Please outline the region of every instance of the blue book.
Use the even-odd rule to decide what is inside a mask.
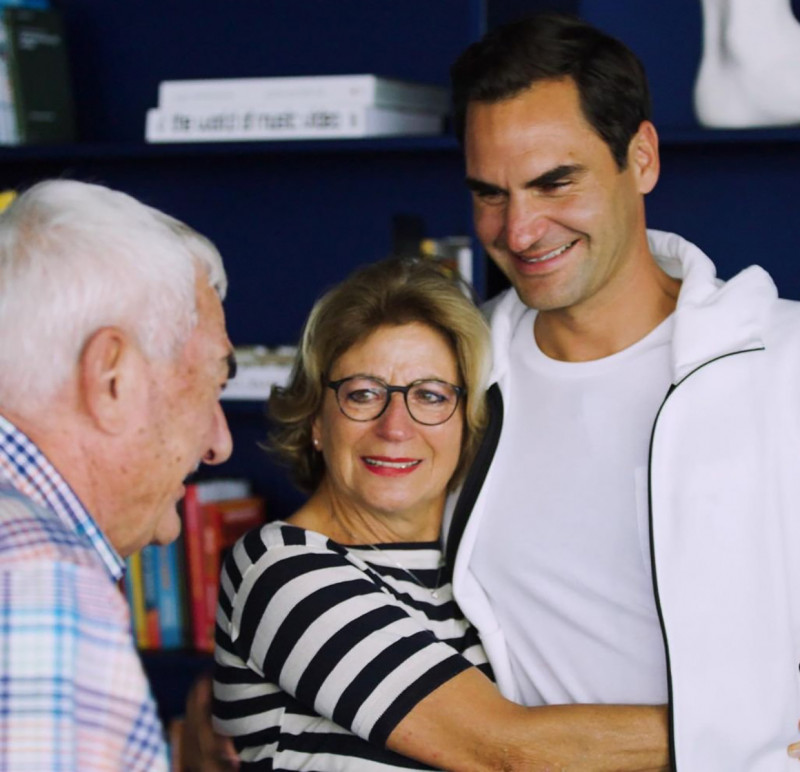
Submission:
[[[167,545],[156,547],[158,574],[157,601],[161,647],[165,649],[181,648],[184,644],[183,606],[181,574],[179,560],[179,539]]]

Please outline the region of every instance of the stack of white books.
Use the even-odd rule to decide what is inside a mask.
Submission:
[[[284,346],[273,348],[258,345],[254,346],[236,346],[235,351],[237,369],[235,377],[228,382],[221,396],[225,400],[264,400],[268,399],[272,386],[287,386],[296,353],[296,347]]]
[[[266,77],[161,81],[158,91],[158,107],[149,109],[146,117],[145,140],[154,143],[177,142],[353,138],[395,135],[434,135],[442,132],[445,114],[449,111],[449,93],[445,87],[384,78],[370,74],[344,75]]]

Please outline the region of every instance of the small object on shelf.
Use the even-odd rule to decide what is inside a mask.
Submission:
[[[286,346],[271,348],[264,346],[243,346],[235,348],[237,370],[235,378],[229,381],[222,395],[223,400],[267,400],[273,385],[284,386],[288,381],[296,352],[296,346]]]
[[[424,238],[419,245],[420,252],[423,257],[438,261],[450,273],[461,278],[468,283],[472,284],[473,276],[472,264],[473,260],[473,253],[470,236],[449,236],[435,239],[431,238]]]
[[[20,144],[71,142],[76,138],[75,115],[66,40],[60,13],[57,9],[8,6],[3,11],[3,22],[6,38],[7,67],[16,123],[16,138]]]
[[[17,196],[17,192],[14,190],[4,190],[0,192],[0,212],[4,211],[11,203]],[[2,142],[0,139],[0,145]]]

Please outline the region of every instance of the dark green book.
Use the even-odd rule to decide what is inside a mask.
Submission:
[[[24,144],[70,142],[76,139],[75,116],[71,79],[62,19],[58,10],[53,8],[43,9],[6,7],[3,14],[7,37],[8,69],[20,142]]]

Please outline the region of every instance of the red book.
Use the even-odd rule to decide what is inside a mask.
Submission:
[[[209,502],[247,497],[250,492],[249,483],[243,480],[208,480],[187,484],[183,504],[183,522],[186,557],[187,591],[189,610],[191,641],[194,648],[200,651],[213,652],[214,640],[214,629],[220,565],[221,540],[219,518],[208,506]]]
[[[202,576],[203,570],[202,516],[198,498],[197,485],[188,484],[183,502],[183,526],[186,557],[187,591],[186,595],[188,600],[191,641],[194,647],[203,650],[205,644],[203,632],[207,626]]]
[[[247,532],[264,524],[266,520],[266,511],[264,498],[257,496],[247,497],[215,502],[207,506],[216,508],[216,516],[219,522],[220,540],[220,547],[223,552],[233,546],[236,541]]]
[[[213,651],[215,620],[219,588],[219,580],[223,555],[231,548],[238,538],[252,528],[262,525],[265,518],[265,501],[259,497],[240,498],[211,501],[200,505],[203,530],[203,548],[205,617],[207,629],[203,638],[205,650]]]

